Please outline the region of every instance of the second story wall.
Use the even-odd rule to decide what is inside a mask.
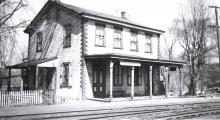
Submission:
[[[74,53],[75,52],[80,53],[81,47],[81,23],[82,23],[80,18],[69,13],[63,10],[56,7],[49,7],[51,8],[44,11],[47,12],[40,16],[42,20],[38,21],[37,20],[37,25],[35,26],[33,31],[29,34],[29,47],[28,51],[29,55],[29,60],[39,59],[55,57],[62,57],[63,61],[68,61],[70,58],[72,61],[72,57]],[[70,44],[65,47],[65,45],[64,41],[68,36],[69,41],[70,42],[65,44]],[[38,40],[41,39],[41,45],[38,51]],[[57,14],[59,10],[59,20],[57,20]]]
[[[159,45],[159,39],[158,35],[152,33],[135,30],[135,31],[129,28],[123,27],[124,26],[119,26],[108,24],[104,24],[98,25],[100,24],[92,20],[88,20],[85,26],[87,31],[86,30],[87,34],[86,44],[87,42],[86,54],[88,55],[107,54],[112,54],[110,53],[116,54],[120,54],[129,56],[135,56],[153,59],[157,59],[158,57],[158,52],[159,48],[158,43]],[[97,33],[97,26],[103,26],[104,28],[104,34],[103,32],[104,40],[104,45],[97,45],[96,41]],[[119,32],[121,29],[121,48],[116,48],[115,45],[114,40],[116,35],[115,32],[119,27]],[[133,33],[136,34],[137,42],[137,50],[132,50],[131,40],[132,40]],[[150,44],[151,44],[150,52],[146,50],[146,36],[149,36],[149,38],[151,42]]]

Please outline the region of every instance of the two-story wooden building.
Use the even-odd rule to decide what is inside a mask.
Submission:
[[[56,95],[66,94],[75,98],[76,99],[99,98],[109,98],[131,96],[131,100],[136,96],[148,96],[165,94],[165,87],[164,82],[160,80],[160,67],[163,66],[169,67],[169,66],[182,68],[182,62],[162,60],[159,59],[160,45],[160,36],[164,31],[148,27],[132,22],[126,18],[125,12],[122,12],[122,17],[118,17],[97,12],[66,4],[56,1],[49,0],[25,30],[24,32],[29,34],[28,57],[28,61],[12,66],[10,68],[18,68],[27,69],[28,76],[24,83],[27,89],[53,89],[56,91]]]

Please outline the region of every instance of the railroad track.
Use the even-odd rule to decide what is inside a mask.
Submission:
[[[104,109],[93,110],[75,111],[58,112],[54,113],[50,113],[30,114],[23,115],[5,116],[0,116],[0,119],[4,119],[2,120],[9,119],[25,119],[30,120],[30,119],[34,120],[43,119],[74,119],[74,120],[78,119],[82,120],[93,119],[108,119],[121,118],[131,116],[140,116],[144,118],[155,119],[175,119],[182,118],[180,119],[204,115],[207,114],[211,114],[220,113],[220,102],[210,102],[206,103],[202,102],[203,103],[192,103],[180,104],[166,105],[146,106],[131,107]]]

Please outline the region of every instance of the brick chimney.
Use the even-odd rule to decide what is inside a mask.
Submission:
[[[121,18],[126,19],[128,19],[129,21],[130,17],[130,16],[127,12],[123,11],[121,13]]]
[[[122,11],[121,14],[121,18],[127,19],[127,13],[124,11]]]

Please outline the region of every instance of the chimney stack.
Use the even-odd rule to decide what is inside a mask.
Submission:
[[[123,11],[121,13],[121,18],[126,19],[130,19],[130,16],[127,12]]]
[[[122,11],[121,14],[121,18],[127,19],[127,13],[124,11]]]

